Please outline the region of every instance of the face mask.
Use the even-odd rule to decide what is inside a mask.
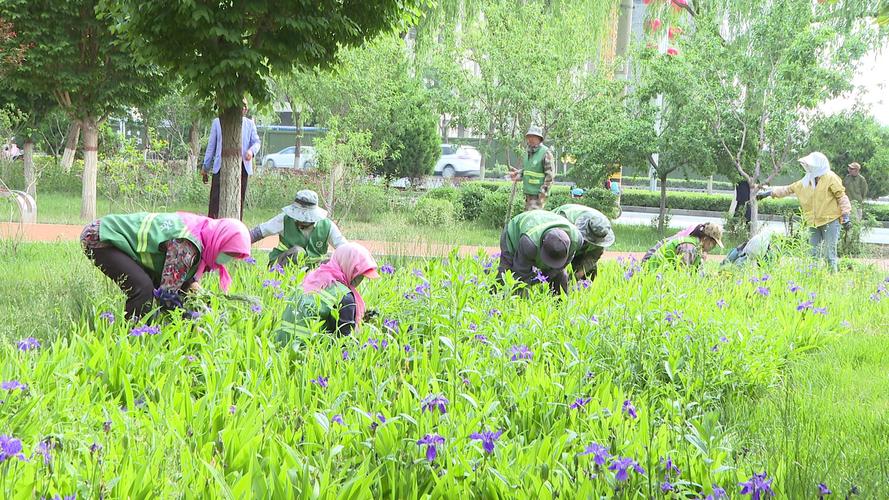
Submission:
[[[225,253],[219,253],[216,259],[216,263],[220,265],[224,265],[234,259],[232,256]]]

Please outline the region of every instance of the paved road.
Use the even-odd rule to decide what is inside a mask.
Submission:
[[[669,226],[673,228],[683,228],[703,222],[709,222],[724,223],[724,219],[717,217],[703,217],[679,215],[675,215],[670,219]],[[621,216],[615,221],[619,224],[649,225],[651,220],[658,214],[632,212],[623,212]],[[861,236],[863,241],[867,243],[889,245],[889,228],[875,228]],[[767,231],[785,233],[785,228],[783,222],[773,222],[767,221],[762,223]]]

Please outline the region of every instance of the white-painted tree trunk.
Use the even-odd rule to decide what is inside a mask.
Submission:
[[[25,186],[25,190],[30,196],[36,200],[37,188],[37,178],[33,158],[34,142],[29,138],[25,140],[23,147],[23,164]]]
[[[80,216],[83,221],[91,221],[96,219],[97,211],[96,207],[97,173],[98,160],[97,155],[98,147],[98,118],[90,116],[85,118],[80,125],[83,132],[84,168],[82,176],[82,199],[81,212]]]
[[[75,120],[70,123],[63,154],[61,164],[66,172],[70,172],[73,162],[81,130],[81,124],[79,120]]]

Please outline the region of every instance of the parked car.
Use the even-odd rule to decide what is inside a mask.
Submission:
[[[446,144],[441,144],[441,156],[434,168],[433,174],[437,176],[448,177],[460,176],[463,177],[476,177],[480,176],[481,160],[481,154],[475,147],[462,145]]]
[[[291,146],[283,149],[275,153],[271,153],[264,156],[262,160],[262,164],[263,168],[268,169],[283,168],[290,169],[294,169],[294,160],[295,146]],[[310,146],[301,146],[300,164],[297,169],[310,169],[315,167],[316,163],[316,152],[314,147]]]

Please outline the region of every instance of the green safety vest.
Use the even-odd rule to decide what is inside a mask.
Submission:
[[[567,204],[559,206],[553,212],[564,217],[570,222],[576,226],[577,221],[580,216],[586,214],[594,216],[603,214],[592,208],[584,205],[576,204]],[[582,260],[588,254],[590,254],[597,250],[602,250],[602,247],[588,243],[585,239],[575,255],[575,261]]]
[[[524,160],[522,173],[523,183],[523,192],[527,195],[535,196],[539,194],[545,178],[544,169],[544,162],[547,151],[547,147],[541,144],[535,153],[526,156]]]
[[[161,249],[161,245],[173,239],[185,239],[196,245],[199,256],[203,249],[201,244],[188,229],[179,215],[172,213],[153,213],[141,212],[130,214],[108,215],[99,219],[99,237],[101,241],[109,243],[129,256],[142,266],[155,281],[159,281],[162,273],[166,255],[165,249]],[[187,279],[193,276],[197,268],[197,261],[188,272]]]
[[[568,234],[570,242],[569,251],[569,262],[582,243],[583,239],[578,229],[569,221],[563,217],[548,211],[540,210],[533,210],[519,214],[509,221],[506,228],[507,242],[507,248],[510,253],[515,253],[520,239],[523,235],[528,236],[539,250],[546,232],[552,229],[562,229]],[[542,270],[547,269],[538,256],[537,267]]]
[[[303,334],[310,334],[312,323],[319,320],[325,321],[334,317],[342,300],[351,290],[344,284],[336,282],[321,290],[310,293],[303,293],[301,290],[291,297],[283,314],[281,326],[278,331],[277,337],[280,342],[290,342],[294,333]]]
[[[647,263],[647,266],[655,268],[665,264],[676,267],[679,263],[679,256],[677,251],[678,245],[689,243],[698,248],[700,243],[698,239],[693,237],[683,237],[665,241],[661,247],[657,249]],[[701,251],[697,251],[694,259],[693,266],[699,266],[702,261]]]
[[[284,230],[279,236],[279,243],[269,254],[270,261],[274,262],[280,254],[295,246],[299,246],[305,249],[307,258],[311,260],[318,260],[326,254],[327,250],[331,223],[330,219],[323,219],[315,223],[312,231],[307,237],[304,232],[297,227],[295,220],[285,215],[284,220]]]

